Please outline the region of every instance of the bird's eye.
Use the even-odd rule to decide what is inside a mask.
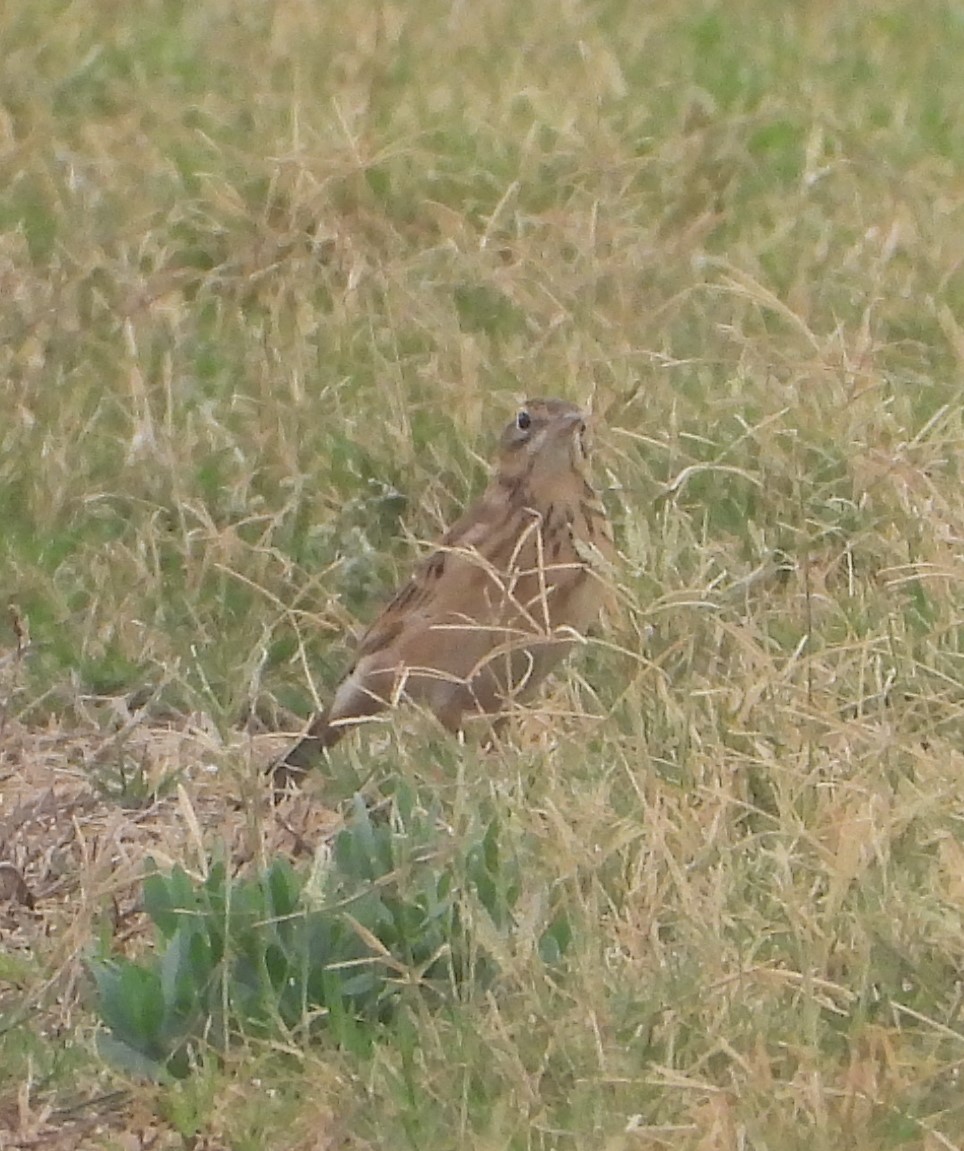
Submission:
[[[531,424],[531,417],[528,411],[523,409],[518,414],[516,420],[517,428],[522,431],[528,430]]]

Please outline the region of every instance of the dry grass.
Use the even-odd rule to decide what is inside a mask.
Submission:
[[[0,854],[26,882],[35,909],[12,897],[0,912],[0,1146],[193,1147],[962,1148],[960,975],[964,951],[964,404],[963,80],[964,22],[943,4],[682,4],[452,5],[66,5],[39,0],[0,11],[0,592],[17,609],[0,648]],[[321,837],[333,805],[358,782],[399,773],[440,798],[453,814],[484,804],[501,811],[533,883],[493,994],[402,1020],[367,1061],[323,1047],[285,1054],[253,1045],[175,1089],[123,1083],[97,1063],[83,954],[111,935],[134,947],[136,881],[147,853],[201,870],[208,854],[227,850],[239,866]],[[348,631],[480,485],[496,429],[525,393],[590,400],[605,420],[600,467],[621,544],[621,610],[492,761],[447,742],[411,715],[339,752],[313,807],[265,812],[256,721],[292,725],[326,694],[349,654]],[[566,980],[550,981],[535,954],[547,885],[576,928]]]

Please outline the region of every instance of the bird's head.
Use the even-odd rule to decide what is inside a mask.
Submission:
[[[503,432],[498,470],[499,478],[507,484],[525,478],[531,483],[556,482],[570,474],[585,478],[588,472],[588,464],[591,447],[589,416],[575,404],[556,399],[532,399],[525,402]]]

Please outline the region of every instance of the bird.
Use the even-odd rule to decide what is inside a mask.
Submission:
[[[309,768],[353,727],[406,699],[427,709],[452,733],[461,732],[468,718],[485,716],[496,729],[514,704],[530,699],[546,676],[598,619],[615,553],[611,522],[590,477],[591,428],[589,415],[579,406],[561,399],[529,399],[502,432],[495,472],[480,498],[467,509],[397,591],[360,638],[353,664],[337,688],[329,708],[314,718],[303,737],[271,769],[276,790],[300,781]]]

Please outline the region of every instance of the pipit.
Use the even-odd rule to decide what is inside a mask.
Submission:
[[[550,671],[598,617],[605,591],[605,574],[614,553],[612,530],[605,510],[589,479],[589,417],[575,405],[558,399],[530,399],[503,432],[496,470],[484,493],[451,528],[363,634],[353,666],[338,687],[330,707],[314,719],[304,737],[272,768],[276,786],[303,774],[323,749],[333,746],[350,727],[406,699],[431,710],[448,731],[459,732],[470,716],[482,716],[497,724],[514,703],[527,700]]]

